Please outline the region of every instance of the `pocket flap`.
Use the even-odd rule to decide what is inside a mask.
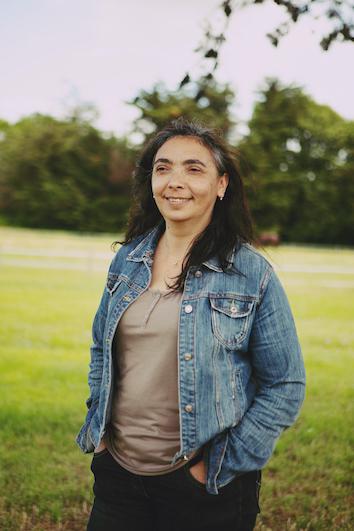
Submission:
[[[254,301],[247,301],[235,298],[229,297],[220,297],[214,298],[210,298],[211,305],[213,309],[228,316],[232,318],[239,318],[244,317],[250,314],[254,305]]]

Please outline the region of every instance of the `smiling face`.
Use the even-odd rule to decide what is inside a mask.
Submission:
[[[224,195],[228,182],[228,175],[218,176],[218,171],[211,152],[194,137],[177,136],[170,139],[163,144],[157,152],[154,161],[151,185],[156,204],[166,223],[190,224],[191,232],[201,232],[210,222],[215,202],[219,197]]]

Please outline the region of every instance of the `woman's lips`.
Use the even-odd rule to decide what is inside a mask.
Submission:
[[[182,204],[187,202],[192,198],[181,198],[169,197],[165,197],[166,200],[171,204]]]

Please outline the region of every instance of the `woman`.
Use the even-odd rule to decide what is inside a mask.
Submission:
[[[95,478],[94,489],[95,498],[88,526],[88,530],[177,531],[246,531],[253,530],[259,508],[258,503],[262,469],[269,459],[279,434],[294,422],[304,398],[305,372],[294,322],[285,293],[272,267],[252,245],[252,227],[239,171],[230,150],[212,130],[179,119],[158,133],[143,151],[135,173],[135,201],[125,242],[112,261],[102,299],[94,320],[89,378],[90,394],[86,421],[76,440],[84,452],[94,452],[91,468]]]

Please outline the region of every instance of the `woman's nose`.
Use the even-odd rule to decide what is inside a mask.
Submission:
[[[171,172],[168,184],[168,187],[173,188],[183,188],[184,184],[183,181],[183,176],[177,171],[173,171],[175,172]]]

